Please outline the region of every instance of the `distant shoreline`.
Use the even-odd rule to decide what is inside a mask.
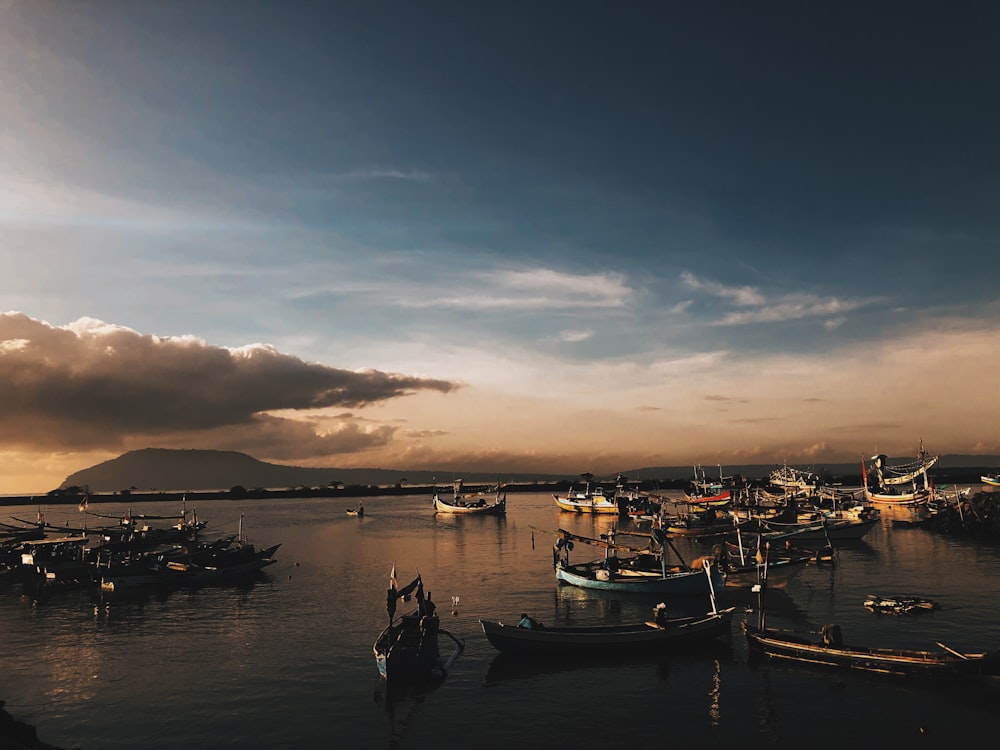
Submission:
[[[49,506],[79,505],[85,497],[90,504],[104,503],[137,504],[152,502],[193,502],[213,500],[260,500],[318,498],[353,498],[357,497],[431,495],[446,489],[443,485],[351,486],[338,489],[329,487],[276,489],[257,489],[233,488],[228,490],[131,492],[127,493],[65,493],[28,496],[0,496],[0,506],[44,505]],[[571,482],[561,481],[550,483],[530,483],[505,485],[505,490],[510,493],[525,492],[554,492],[567,489]],[[471,491],[479,485],[469,485],[466,491]],[[452,490],[449,483],[447,490]]]
[[[229,500],[327,498],[331,499],[382,496],[408,496],[425,494],[429,497],[436,491],[451,491],[451,482],[438,484],[356,485],[272,489],[233,487],[227,490],[100,492],[81,493],[58,490],[51,494],[8,496],[0,496],[0,506],[35,505],[56,506],[79,505],[85,495],[90,503],[136,504],[149,502]],[[987,471],[982,467],[958,467],[934,472],[935,484],[939,487],[955,485],[980,485],[980,475]],[[508,493],[530,492],[562,492],[581,482],[577,480],[514,482],[503,485]],[[637,489],[644,492],[690,489],[690,479],[637,481]],[[860,487],[862,479],[860,473],[856,476],[835,477],[843,485]],[[746,477],[748,486],[766,486],[767,478],[754,479]],[[467,491],[488,487],[486,483],[469,483],[465,486]],[[609,485],[607,481],[595,480],[596,484]]]

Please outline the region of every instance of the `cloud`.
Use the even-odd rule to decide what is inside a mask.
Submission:
[[[349,371],[303,361],[262,343],[236,348],[213,347],[194,337],[157,337],[85,317],[60,328],[15,312],[0,314],[0,382],[5,383],[5,417],[0,422],[0,446],[47,450],[113,449],[140,440],[247,450],[250,446],[268,447],[260,452],[271,458],[329,454],[387,444],[397,427],[368,424],[346,415],[332,417],[314,414],[328,408],[359,408],[423,391],[447,393],[458,387],[454,383],[371,370]]]
[[[821,299],[811,295],[792,295],[777,303],[763,306],[755,310],[728,313],[713,324],[722,326],[727,325],[744,325],[754,323],[768,323],[813,317],[821,317],[831,315],[841,315],[846,312],[855,310],[869,303],[859,300],[843,300],[835,298]],[[829,328],[838,326],[844,322],[843,317],[839,317],[832,322],[828,320],[824,325]]]
[[[755,288],[747,286],[738,287],[724,285],[720,283],[700,279],[689,272],[684,271],[681,275],[682,284],[693,290],[702,292],[711,296],[729,300],[741,306],[765,305],[765,299]]]
[[[578,343],[588,340],[593,337],[593,331],[589,330],[565,330],[559,332],[558,337],[559,341],[567,343]]]
[[[727,312],[720,318],[709,324],[717,326],[729,326],[779,322],[816,317],[830,317],[822,324],[830,331],[846,322],[845,314],[871,304],[876,300],[844,299],[833,297],[825,298],[810,294],[789,294],[770,299],[753,286],[729,286],[716,282],[702,279],[689,272],[681,272],[681,282],[688,288],[729,303],[740,309]],[[686,309],[676,305],[673,311],[682,311]]]
[[[621,274],[572,274],[545,268],[533,268],[514,270],[494,270],[469,273],[464,280],[453,280],[450,285],[451,292],[442,294],[438,289],[432,295],[422,289],[417,293],[401,294],[394,298],[399,306],[415,308],[457,308],[473,310],[511,309],[520,311],[543,310],[607,309],[624,307],[633,293]]]
[[[387,179],[425,183],[434,182],[435,176],[429,173],[417,170],[403,170],[392,168],[372,167],[370,168],[354,170],[334,177],[334,179],[350,181],[355,180],[372,180]]]

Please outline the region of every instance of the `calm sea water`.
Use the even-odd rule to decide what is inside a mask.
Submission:
[[[991,681],[956,688],[914,687],[876,678],[748,662],[736,622],[729,642],[657,657],[533,664],[510,663],[493,650],[479,629],[478,618],[513,621],[522,610],[549,624],[647,620],[655,601],[643,596],[615,596],[558,585],[551,566],[552,531],[561,526],[590,536],[607,530],[615,520],[560,513],[549,494],[510,494],[507,517],[452,517],[434,514],[429,497],[367,498],[364,518],[346,516],[350,500],[212,501],[197,509],[215,534],[234,533],[241,513],[250,539],[261,547],[280,542],[278,561],[251,584],[176,592],[135,601],[102,600],[95,592],[61,592],[37,603],[12,590],[0,593],[0,698],[17,718],[35,724],[43,741],[88,750],[203,748],[503,748],[530,743],[586,748],[671,744],[704,747],[846,746],[908,743],[983,746],[995,730],[1000,684]],[[862,541],[839,547],[835,568],[808,568],[783,591],[768,594],[770,624],[815,629],[838,622],[848,642],[933,648],[936,640],[960,649],[1000,648],[1000,549],[892,525],[886,520]],[[466,650],[438,689],[389,702],[380,692],[371,644],[385,623],[385,590],[394,563],[401,585],[419,571],[442,612],[443,627],[466,640]],[[941,611],[906,617],[875,615],[861,606],[867,593],[924,595],[940,602]],[[720,591],[720,606],[755,604],[749,591]],[[708,600],[669,600],[673,613],[705,611]],[[48,521],[80,523],[75,509],[45,508]],[[164,515],[179,513],[175,504],[145,503],[133,511]],[[37,507],[0,508],[0,517],[34,518]],[[681,552],[692,557],[710,550],[698,542],[680,542]],[[122,505],[91,506],[91,511],[121,513]],[[591,553],[578,544],[573,558],[587,559]]]

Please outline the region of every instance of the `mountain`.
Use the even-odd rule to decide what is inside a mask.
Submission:
[[[148,448],[128,452],[118,457],[72,474],[64,480],[61,487],[86,487],[93,492],[117,492],[134,488],[138,492],[165,491],[227,490],[233,487],[280,489],[334,485],[393,485],[403,483],[415,485],[448,484],[460,477],[468,484],[494,482],[499,478],[496,473],[440,471],[419,471],[373,468],[348,469],[300,467],[267,463],[240,452],[209,450],[183,450]],[[955,475],[946,481],[976,481],[979,471],[995,470],[1000,464],[1000,457],[981,455],[944,455],[933,472],[944,481],[951,472]],[[694,467],[638,467],[622,473],[634,480],[684,481],[693,477]],[[848,464],[795,464],[800,468],[807,468],[832,481],[860,482],[860,466],[859,462]],[[766,478],[775,464],[722,466],[724,475],[741,475],[754,479]],[[579,480],[580,475],[549,474],[511,475],[503,474],[503,481],[531,481],[550,482]],[[717,476],[720,470],[717,466],[703,466],[707,478]],[[599,481],[614,481],[612,476],[594,476]],[[890,462],[911,460],[890,458]]]
[[[348,469],[332,468],[309,468],[267,463],[240,452],[211,450],[147,448],[128,452],[120,456],[74,473],[64,480],[60,487],[86,487],[93,492],[116,492],[133,489],[140,492],[169,491],[227,490],[236,486],[248,488],[283,489],[298,487],[321,487],[332,484],[357,485],[431,484],[437,482],[447,485],[459,477],[469,483],[496,482],[497,474],[470,472],[458,475],[450,471],[413,471],[373,468]],[[529,478],[556,481],[568,478],[561,475],[539,476]]]

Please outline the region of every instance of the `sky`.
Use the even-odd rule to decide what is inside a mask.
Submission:
[[[1000,136],[1000,6],[991,3],[713,2],[255,2],[251,0],[0,0],[0,494],[47,492],[76,470],[145,447],[239,450],[265,461],[302,466],[536,473],[605,475],[645,466],[852,462],[874,453],[914,456],[921,440],[931,453],[1000,454]]]

